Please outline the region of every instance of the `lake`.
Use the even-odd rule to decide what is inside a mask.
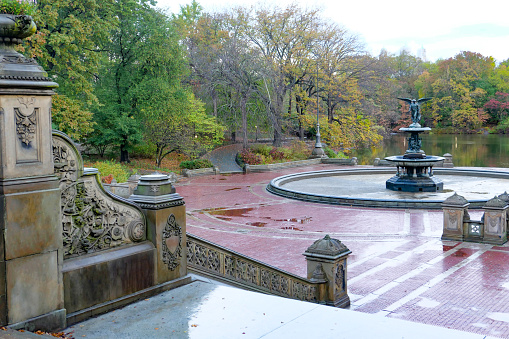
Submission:
[[[500,135],[492,134],[488,135],[472,134],[453,135],[435,134],[421,134],[422,142],[422,148],[427,155],[432,155],[441,156],[446,153],[453,154],[453,162],[455,166],[492,167],[509,167],[509,135]],[[396,155],[403,155],[408,147],[407,135],[402,133],[398,133],[385,138],[383,142],[374,147],[352,151],[350,155],[358,158],[359,164],[372,165],[375,158],[383,159],[384,157]]]

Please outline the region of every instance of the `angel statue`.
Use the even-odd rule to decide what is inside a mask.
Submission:
[[[421,127],[419,123],[419,122],[421,118],[420,108],[420,104],[427,101],[433,99],[431,98],[422,98],[417,100],[415,99],[405,98],[401,98],[397,98],[408,103],[409,105],[409,112],[411,113],[412,123],[409,127],[419,128]]]

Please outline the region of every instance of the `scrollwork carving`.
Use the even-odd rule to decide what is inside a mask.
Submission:
[[[52,140],[54,167],[54,173],[60,178],[61,200],[61,209],[64,250],[64,257],[66,258],[108,249],[125,244],[144,240],[146,232],[144,220],[142,212],[133,207],[121,202],[114,200],[108,196],[97,182],[95,175],[79,177],[79,156],[69,143],[62,138],[54,136]]]
[[[168,218],[166,225],[162,233],[162,260],[167,266],[169,270],[174,271],[180,264],[180,260],[182,257],[182,229],[177,223],[174,215],[172,213]]]

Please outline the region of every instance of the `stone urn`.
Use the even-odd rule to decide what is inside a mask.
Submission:
[[[21,43],[22,39],[23,39],[32,35],[36,32],[36,25],[31,16],[23,15],[0,14],[0,41],[4,46],[0,47],[0,48],[4,49],[6,45],[11,48],[14,44]]]
[[[23,15],[0,14],[0,87],[11,87],[13,86],[27,88],[39,88],[43,87],[50,88],[55,88],[59,86],[56,83],[50,80],[46,71],[41,67],[37,63],[33,58],[27,58],[13,49],[15,45],[21,43],[23,39],[32,35],[36,32],[37,27],[31,16]]]

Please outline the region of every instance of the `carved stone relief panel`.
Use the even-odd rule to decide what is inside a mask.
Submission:
[[[485,214],[485,223],[486,227],[485,230],[485,234],[498,234],[501,232],[502,222],[502,216],[500,212],[492,212],[486,211]]]
[[[169,270],[174,271],[180,264],[180,260],[182,257],[182,230],[181,226],[177,224],[175,217],[172,213],[168,218],[167,222],[162,234],[162,251],[163,261],[167,266]],[[203,251],[204,256],[206,251]],[[204,262],[206,262],[206,258]]]
[[[462,222],[461,217],[461,210],[446,210],[445,213],[446,214],[444,220],[445,224],[445,228],[448,230],[460,230],[460,226]]]
[[[341,294],[341,293],[345,291],[346,284],[345,277],[345,271],[344,266],[341,264],[337,266],[337,267],[334,279],[335,287],[335,292],[336,296]]]
[[[71,145],[63,139],[58,137],[53,137],[52,142],[54,166],[54,173],[60,178],[61,200],[61,209],[64,249],[64,258],[72,257],[107,249],[129,243],[143,241],[146,237],[146,227],[142,212],[134,207],[120,201],[116,201],[106,194],[98,182],[95,175],[91,175],[80,177],[82,168],[78,168],[80,163],[79,156]]]
[[[36,101],[35,97],[28,98],[26,97],[18,97],[17,101],[18,101],[14,108],[16,133],[18,140],[16,144],[16,163],[38,162],[40,159],[39,149],[40,145],[39,134],[40,136],[38,119],[40,119],[39,107],[36,107]]]

